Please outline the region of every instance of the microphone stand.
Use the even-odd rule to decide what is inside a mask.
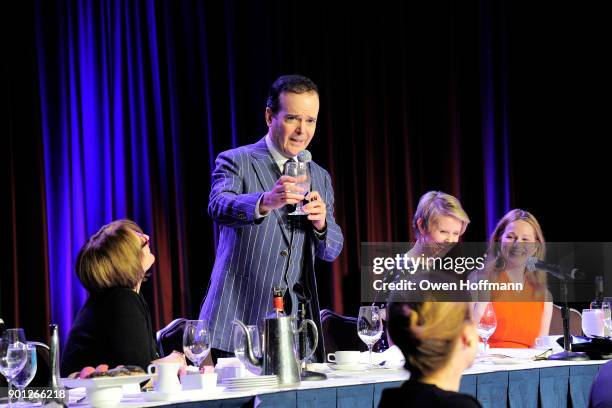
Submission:
[[[567,301],[567,296],[568,290],[567,285],[567,281],[564,277],[561,281],[561,286],[562,306],[561,311],[563,326],[564,351],[549,356],[548,360],[578,361],[590,360],[585,352],[575,352],[571,351],[571,346],[569,330],[569,309]]]

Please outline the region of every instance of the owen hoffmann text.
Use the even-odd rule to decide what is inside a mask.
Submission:
[[[426,279],[418,281],[414,281],[403,279],[397,282],[385,282],[382,280],[373,280],[373,287],[375,291],[414,291],[418,290],[427,291],[455,291],[459,290],[466,291],[519,291],[523,290],[523,283],[519,282],[512,282],[508,283],[504,282],[491,282],[485,279],[476,281],[464,280],[457,282],[432,282]]]

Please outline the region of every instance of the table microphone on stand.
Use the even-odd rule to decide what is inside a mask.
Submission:
[[[564,269],[559,266],[542,261],[535,257],[529,257],[526,264],[526,268],[529,272],[533,272],[537,270],[542,270],[556,277],[561,283],[561,298],[562,304],[561,309],[563,328],[563,343],[564,351],[550,355],[547,359],[552,360],[575,361],[582,361],[589,360],[588,354],[581,352],[572,352],[569,328],[569,308],[567,299],[568,293],[567,280],[578,280],[583,279],[584,274],[575,268],[571,269]]]

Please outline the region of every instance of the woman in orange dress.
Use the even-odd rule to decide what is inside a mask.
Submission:
[[[497,322],[496,330],[488,341],[492,348],[525,348],[534,347],[536,337],[548,335],[552,314],[552,305],[546,283],[546,274],[542,271],[529,271],[526,266],[529,256],[544,260],[545,242],[541,228],[536,218],[529,212],[519,209],[514,209],[507,213],[498,223],[489,240],[488,262],[483,273],[489,281],[503,283],[523,283],[522,291],[495,291],[490,293],[490,300],[493,304]],[[478,320],[487,303],[478,303],[476,307],[475,316]]]

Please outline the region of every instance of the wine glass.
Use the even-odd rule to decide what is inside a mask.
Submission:
[[[186,323],[183,335],[183,351],[185,355],[193,364],[199,368],[202,362],[208,355],[210,351],[210,345],[211,341],[209,328],[207,320],[188,320]]]
[[[369,354],[369,363],[371,369],[372,367],[372,346],[381,338],[383,329],[382,320],[379,307],[375,306],[362,306],[360,308],[357,323],[357,330],[359,338],[368,346]]]
[[[246,336],[244,331],[239,325],[234,325],[233,338],[234,354],[252,374],[260,374],[261,370],[260,368],[252,365],[246,354]],[[247,325],[246,327],[250,336],[253,353],[256,358],[261,358],[262,354],[260,344],[258,327],[255,325]]]
[[[26,345],[27,345],[23,329],[18,328],[14,329],[7,329],[0,338],[0,371],[6,378],[8,385],[8,391],[9,397],[7,406],[12,407],[12,403],[10,395],[12,388],[12,381],[19,373],[23,368],[26,363],[27,357]]]
[[[25,345],[27,355],[25,364],[21,370],[13,380],[12,382],[17,390],[21,391],[31,382],[35,375],[37,370],[37,361],[36,346],[33,344],[29,343]],[[22,398],[23,393],[19,393],[20,397],[16,405],[28,405]]]
[[[295,184],[303,189],[304,193],[302,194],[307,195],[310,189],[311,182],[310,177],[308,173],[308,163],[304,162],[288,161],[285,165],[284,174],[296,178],[306,176],[306,180],[302,182]],[[302,208],[302,200],[296,204],[295,210],[288,215],[307,215]]]
[[[493,304],[489,301],[483,309],[482,308],[482,303],[477,303],[475,307],[479,310],[483,310],[477,323],[477,330],[479,335],[483,341],[484,345],[484,353],[487,354],[488,343],[488,339],[492,336],[495,331],[497,326],[497,322]]]

